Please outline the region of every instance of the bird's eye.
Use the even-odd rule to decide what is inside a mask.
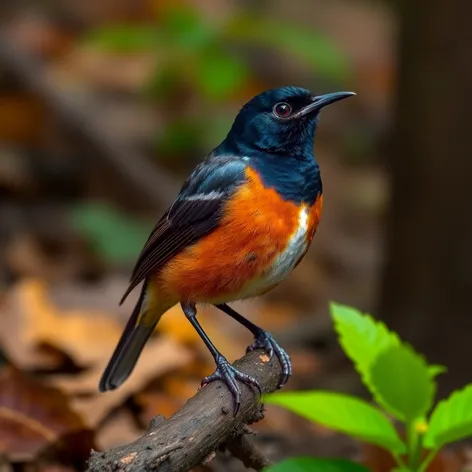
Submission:
[[[282,118],[286,118],[291,114],[292,110],[292,108],[288,103],[284,102],[279,102],[274,106],[273,111],[273,112],[277,117]]]

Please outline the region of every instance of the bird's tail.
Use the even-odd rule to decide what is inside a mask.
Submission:
[[[148,298],[147,284],[144,284],[138,301],[110,360],[103,374],[99,384],[99,390],[102,392],[115,389],[121,385],[129,376],[133,370],[142,351],[147,341],[151,335],[157,323],[165,310],[160,310],[154,311],[156,307],[150,305]]]

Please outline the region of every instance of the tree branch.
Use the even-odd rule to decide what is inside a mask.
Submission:
[[[252,441],[248,438],[246,434],[242,434],[226,442],[226,447],[231,454],[242,461],[246,468],[251,468],[257,471],[260,471],[273,463],[260,451],[256,447]]]
[[[242,390],[240,411],[236,417],[233,416],[233,399],[230,393],[222,383],[218,381],[212,383],[201,389],[181,409],[168,419],[158,416],[153,419],[146,434],[139,438],[135,442],[104,452],[92,451],[88,472],[112,472],[125,469],[129,472],[137,471],[184,472],[212,459],[214,452],[221,446],[227,445],[229,450],[242,460],[246,466],[259,470],[270,463],[244,436],[247,431],[247,425],[258,421],[263,418],[263,406],[256,391],[243,384],[239,383]],[[280,379],[281,367],[275,355],[271,360],[263,351],[252,351],[234,364],[237,368],[258,380],[264,393],[275,392]]]

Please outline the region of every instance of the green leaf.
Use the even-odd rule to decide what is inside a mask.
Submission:
[[[438,449],[449,443],[471,436],[472,436],[472,384],[469,385],[460,390],[454,392],[446,399],[439,402],[432,414],[430,419],[429,426],[424,438],[424,446],[431,449]]]
[[[330,307],[334,325],[339,337],[339,341],[346,355],[352,360],[364,383],[371,392],[375,394],[375,389],[370,378],[370,369],[373,362],[380,353],[390,347],[400,346],[401,342],[396,333],[390,331],[382,322],[374,320],[370,315],[364,314],[353,308],[339,304],[331,303]]]
[[[129,52],[149,50],[153,50],[156,46],[162,42],[163,36],[157,27],[152,25],[148,26],[144,25],[114,25],[100,28],[95,30],[84,38],[84,42],[106,49],[118,52]]]
[[[81,204],[74,206],[70,210],[70,216],[73,226],[85,237],[90,240],[93,246],[103,259],[109,262],[119,264],[130,262],[136,258],[149,235],[152,225],[135,220],[125,215],[112,207],[102,204],[95,203],[91,204]]]
[[[247,82],[249,76],[249,72],[244,62],[240,60],[214,48],[210,48],[198,59],[194,73],[197,85],[204,96],[213,100],[221,100],[225,99],[239,89]]]
[[[162,19],[160,24],[166,36],[166,41],[182,51],[198,51],[205,47],[215,39],[217,31],[212,27],[211,23],[208,23],[204,15],[196,9],[188,6],[172,5],[162,11]]]
[[[202,131],[200,124],[195,121],[182,119],[180,120],[168,123],[165,127],[163,127],[162,133],[156,140],[156,144],[160,155],[170,154],[171,155],[182,154],[190,150],[194,150],[198,145]]]
[[[338,393],[318,391],[310,391],[306,392],[292,392],[271,394],[266,397],[267,403],[280,405],[310,420],[368,442],[400,454],[405,452],[405,446],[399,437],[394,427],[381,411],[363,400],[347,395]]]
[[[369,472],[369,469],[359,464],[345,460],[329,459],[321,459],[306,457],[296,457],[287,459],[264,469],[264,472]]]
[[[435,392],[435,384],[432,378],[426,362],[423,357],[419,355],[410,347],[405,345],[391,347],[379,354],[372,364],[370,375],[370,379],[374,389],[374,397],[379,404],[389,411],[400,420],[411,421],[415,418],[424,416],[432,405]]]
[[[433,379],[439,375],[444,373],[447,372],[447,367],[442,365],[438,365],[434,364],[435,365],[429,365],[428,368],[429,374],[431,377]]]
[[[330,40],[328,36],[299,26],[255,16],[244,15],[233,18],[222,33],[227,35],[229,40],[246,41],[252,46],[256,45],[270,47],[276,49],[278,53],[282,52],[288,56],[296,58],[307,63],[314,68],[318,76],[324,76],[330,79],[340,81],[348,77],[348,58],[334,42]]]

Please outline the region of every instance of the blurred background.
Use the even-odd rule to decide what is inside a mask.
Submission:
[[[214,370],[212,358],[177,307],[163,318],[130,380],[114,393],[98,395],[97,382],[135,302],[136,295],[119,308],[118,304],[137,256],[153,225],[177,193],[188,171],[224,138],[240,105],[264,89],[292,84],[320,93],[353,89],[359,96],[323,111],[315,149],[324,180],[325,205],[323,219],[309,254],[287,281],[264,298],[244,303],[240,311],[269,330],[292,355],[295,372],[288,389],[320,388],[363,393],[350,365],[337,346],[328,315],[330,300],[353,305],[382,319],[432,361],[449,366],[449,372],[441,378],[440,397],[472,380],[471,316],[468,302],[472,288],[472,159],[469,140],[472,117],[472,30],[469,24],[472,4],[466,0],[415,0],[259,0],[23,0],[0,5],[0,471],[83,471],[90,448],[109,448],[135,439],[156,414],[172,415],[198,388],[201,378]],[[323,428],[316,428],[276,407],[267,407],[266,419],[255,426],[257,443],[274,460],[297,454],[361,458],[377,472],[392,469],[384,455]],[[251,336],[222,313],[203,308],[201,318],[206,331],[231,361],[242,356]],[[470,454],[466,445],[444,454],[441,470],[460,471]],[[244,466],[221,453],[201,471],[241,471]]]

